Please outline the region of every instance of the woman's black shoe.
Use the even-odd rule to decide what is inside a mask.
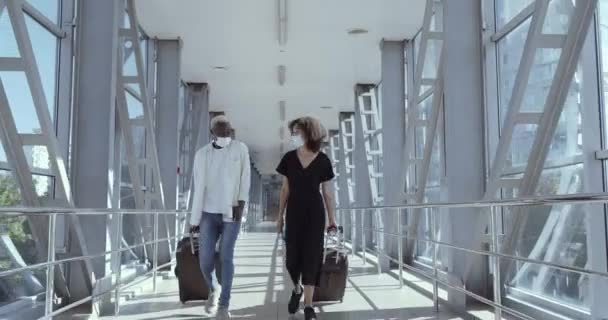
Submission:
[[[315,320],[317,319],[316,314],[313,308],[309,306],[304,309],[305,316],[305,320]]]
[[[300,301],[302,297],[304,290],[302,286],[300,286],[300,293],[296,293],[295,288],[292,292],[292,293],[288,306],[288,310],[290,314],[295,314],[298,310],[300,305]]]

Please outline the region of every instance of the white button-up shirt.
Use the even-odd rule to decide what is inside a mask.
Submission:
[[[215,149],[211,143],[202,148],[196,153],[193,165],[193,183],[194,191],[190,221],[190,225],[199,225],[203,211],[216,214],[222,214],[225,221],[232,221],[232,213],[233,207],[238,205],[239,200],[248,202],[251,179],[249,151],[247,147],[243,142],[233,140],[227,147],[220,149]]]

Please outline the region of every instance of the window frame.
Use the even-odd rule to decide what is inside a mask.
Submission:
[[[593,121],[606,111],[600,104],[601,95],[596,78],[601,80],[599,70],[600,56],[595,56],[591,59],[582,59],[592,55],[600,54],[597,37],[599,36],[596,12],[596,24],[592,25],[589,37],[581,53],[581,62],[579,68],[583,69],[583,82],[588,83],[581,88],[581,107],[583,135],[583,154],[564,161],[554,161],[553,166],[559,167],[576,163],[583,164],[583,192],[606,191],[606,169],[598,165],[597,161],[589,156],[593,148],[601,148],[605,143],[602,133],[607,124],[598,124]],[[483,73],[484,79],[485,104],[486,164],[486,181],[488,181],[491,168],[500,137],[500,124],[499,69],[498,42],[521,25],[530,19],[533,13],[534,2],[512,17],[501,29],[497,29],[496,0],[482,0],[482,13],[483,27],[482,34],[484,53]],[[504,303],[535,316],[542,317],[554,312],[575,318],[587,318],[597,313],[598,303],[591,298],[589,302],[590,307],[587,311],[525,289],[513,287],[504,291],[503,295]],[[586,230],[588,250],[599,253],[600,265],[605,265],[606,258],[605,254],[607,245],[605,235],[607,229],[606,220],[606,206],[601,210],[586,208],[587,219],[599,219],[601,223],[592,222],[587,224],[593,227]],[[589,178],[599,176],[605,177],[599,185],[590,186]],[[596,294],[598,289],[606,296],[607,289],[592,288],[593,282],[589,288],[589,296]],[[604,243],[597,243],[590,240],[604,236]],[[501,219],[499,228],[503,229]],[[601,121],[607,120],[602,116]],[[595,37],[594,41],[588,40]]]

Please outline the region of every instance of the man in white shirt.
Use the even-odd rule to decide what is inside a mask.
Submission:
[[[211,132],[213,136],[213,142],[198,150],[195,156],[193,167],[194,194],[190,221],[191,231],[200,229],[199,245],[199,254],[202,273],[211,290],[210,296],[207,302],[207,312],[212,313],[219,304],[217,311],[217,319],[231,318],[228,311],[234,270],[233,258],[235,245],[240,229],[245,205],[248,200],[250,187],[250,161],[248,149],[244,143],[231,139],[232,126],[226,116],[217,116],[211,120]],[[214,260],[216,245],[220,235],[221,286],[214,285],[213,277],[215,265]]]

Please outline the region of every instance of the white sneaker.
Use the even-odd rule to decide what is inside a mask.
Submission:
[[[217,286],[215,290],[209,293],[209,296],[206,303],[206,312],[210,314],[215,312],[217,308],[219,301],[220,296],[222,291],[221,286]]]
[[[229,320],[231,319],[231,315],[227,308],[220,307],[217,312],[216,316],[216,320]]]

